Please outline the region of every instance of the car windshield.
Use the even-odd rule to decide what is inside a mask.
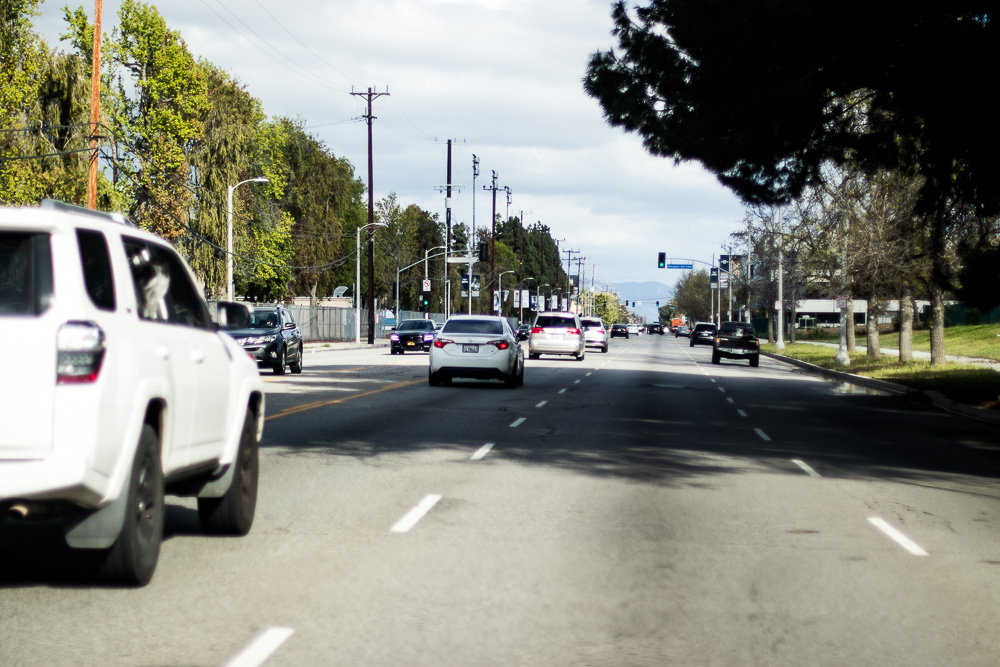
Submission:
[[[482,319],[459,319],[455,320],[449,320],[444,326],[441,333],[458,334],[480,334],[499,335],[503,333],[503,329],[501,324],[498,320]]]
[[[582,323],[584,327],[602,328],[604,326],[600,320],[590,319],[583,319]]]
[[[408,320],[400,323],[396,330],[399,331],[434,331],[434,323],[429,320]]]
[[[274,328],[278,327],[279,318],[276,311],[254,311],[252,315],[251,328],[261,329]]]

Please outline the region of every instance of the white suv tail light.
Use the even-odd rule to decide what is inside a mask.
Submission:
[[[103,330],[93,322],[70,321],[63,324],[58,330],[56,343],[57,347],[57,380],[58,384],[73,383],[87,383],[95,381],[99,375],[103,360],[105,348],[105,338]]]

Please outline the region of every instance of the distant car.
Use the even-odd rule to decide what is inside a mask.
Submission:
[[[612,325],[611,330],[610,337],[620,337],[628,339],[629,337],[629,333],[626,324],[622,323],[617,323]]]
[[[531,329],[531,325],[525,323],[520,325],[517,329],[516,334],[519,341],[528,340],[530,333]]]
[[[0,524],[44,519],[60,529],[69,548],[92,551],[98,576],[119,584],[146,585],[155,573],[163,537],[166,493],[197,498],[197,514],[206,532],[245,536],[254,520],[258,485],[258,445],[264,422],[264,388],[257,367],[222,328],[249,319],[249,309],[241,303],[218,302],[215,322],[193,273],[171,244],[120,217],[47,200],[38,207],[0,208],[0,320],[24,353],[8,355],[0,384],[3,421],[0,443]],[[224,567],[223,560],[201,549],[195,568],[176,563],[189,572],[198,567]]]
[[[690,330],[689,338],[691,347],[698,345],[705,345],[712,346],[714,343],[714,338],[716,331],[716,325],[712,323],[699,322],[695,324],[694,328]]]
[[[586,346],[596,347],[600,349],[602,353],[607,353],[609,347],[610,333],[610,329],[606,327],[600,318],[588,317],[584,317],[580,320],[583,327]]]
[[[655,334],[663,335],[663,330],[662,325],[658,323],[653,323],[648,325],[647,326],[647,331],[650,335]]]
[[[279,306],[260,307],[253,310],[249,327],[226,332],[257,362],[259,367],[271,368],[275,375],[283,375],[287,366],[295,374],[301,373],[304,365],[304,350],[301,332],[287,307]]]
[[[636,336],[640,335],[640,331],[637,324],[628,324],[627,329],[630,336]]]
[[[690,328],[686,325],[680,325],[674,328],[674,332],[675,338],[682,337],[688,337],[690,333]]]
[[[430,350],[429,383],[432,387],[450,383],[453,378],[490,379],[502,380],[510,389],[524,383],[524,364],[523,351],[506,319],[496,316],[456,315],[449,318],[434,341]]]
[[[390,354],[402,354],[406,351],[429,351],[436,335],[435,323],[431,320],[417,319],[402,320],[398,327],[394,328],[390,334]]]
[[[541,354],[554,355],[571,355],[580,361],[584,360],[586,344],[580,320],[576,314],[568,312],[542,312],[536,316],[529,339],[529,359],[538,359]]]

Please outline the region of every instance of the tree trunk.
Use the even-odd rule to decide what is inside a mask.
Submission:
[[[846,294],[846,315],[847,325],[846,329],[847,339],[847,349],[848,353],[852,353],[856,351],[856,344],[855,323],[853,301],[853,294]]]
[[[931,289],[931,306],[932,318],[930,336],[931,358],[931,365],[937,365],[946,363],[944,336],[945,319],[944,314],[944,291],[940,286],[934,285]]]
[[[796,332],[797,312],[797,308],[793,307],[790,314],[791,316],[791,325],[789,329],[789,341],[792,345],[796,342]]]
[[[866,313],[867,321],[866,325],[867,341],[867,350],[866,355],[868,358],[877,359],[881,357],[880,342],[880,335],[878,323],[878,319],[880,311],[880,304],[877,297],[870,297],[867,302],[867,309]]]
[[[900,332],[899,330],[899,362],[910,362],[913,358],[913,349],[912,345],[914,317],[914,302],[910,288],[906,285],[902,291],[899,304]]]
[[[774,326],[775,316],[772,311],[768,311],[768,341],[773,344],[775,341],[775,330]]]

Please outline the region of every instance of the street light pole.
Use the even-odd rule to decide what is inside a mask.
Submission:
[[[357,228],[356,239],[356,278],[355,293],[354,297],[355,301],[355,322],[356,344],[360,344],[360,247],[360,236],[362,231],[369,228],[380,227],[386,227],[387,223],[373,222]]]
[[[537,285],[536,292],[536,314],[547,309],[541,306],[543,305],[539,303],[541,295],[541,288],[546,287],[550,287],[550,284],[545,284]]]
[[[498,285],[500,302],[499,306],[499,312],[502,317],[503,313],[503,302],[502,277],[503,275],[517,273],[510,269],[509,271],[505,271],[499,274],[498,279]]]
[[[233,193],[238,186],[249,182],[270,182],[266,177],[258,177],[239,182],[232,186],[228,186],[227,199],[227,301],[234,301],[233,260]]]
[[[519,323],[523,323],[524,295],[524,283],[528,281],[534,281],[534,277],[524,277],[520,282],[518,287],[519,291],[518,299],[519,305]]]
[[[779,205],[777,210],[779,227],[778,246],[778,304],[777,302],[778,327],[776,335],[775,348],[779,350],[785,349],[784,334],[783,282],[783,221],[781,217],[781,209]]]

